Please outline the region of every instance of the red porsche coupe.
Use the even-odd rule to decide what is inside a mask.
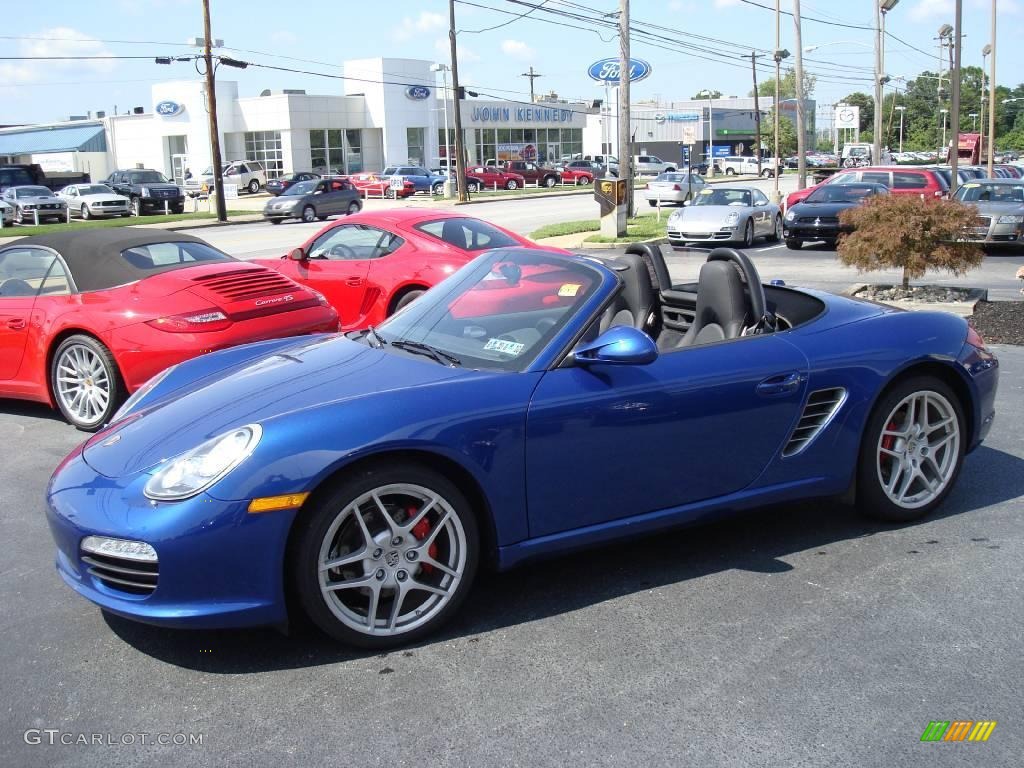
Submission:
[[[507,247],[539,248],[536,244],[510,231],[476,218],[428,209],[405,208],[374,212],[362,212],[326,226],[300,247],[279,258],[253,262],[273,268],[299,283],[322,293],[340,314],[342,330],[355,330],[379,323],[486,250]]]
[[[72,425],[88,431],[108,422],[124,398],[167,367],[204,353],[243,343],[294,335],[338,331],[338,315],[323,296],[259,265],[238,261],[193,236],[130,227],[67,232],[24,238],[0,247],[0,396],[40,401],[58,408]]]

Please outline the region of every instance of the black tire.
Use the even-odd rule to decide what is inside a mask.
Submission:
[[[330,217],[327,215],[318,215],[317,218],[320,221],[325,221]]]
[[[763,169],[761,175],[764,178],[768,178],[772,177],[773,173],[774,172],[770,169]]]
[[[470,181],[467,185],[467,190],[474,193],[479,192],[481,188],[479,182],[474,181]]]
[[[788,249],[797,250],[801,250],[803,243],[800,239],[788,238],[784,241]]]
[[[941,380],[927,375],[921,375],[898,381],[884,392],[875,405],[865,427],[858,459],[857,478],[857,506],[863,515],[887,522],[909,522],[923,517],[940,505],[955,485],[962,466],[966,440],[963,408],[955,392]],[[927,393],[940,396],[951,406],[956,418],[957,445],[951,474],[938,494],[925,504],[912,508],[897,504],[888,496],[882,485],[879,466],[880,445],[883,439],[882,432],[894,411],[904,399],[913,394]]]
[[[395,305],[391,315],[397,312],[413,302],[419,297],[425,293],[425,290],[414,289],[404,294]]]
[[[126,218],[131,216],[132,215],[130,212],[126,212],[119,215]]]
[[[130,200],[130,211],[131,215],[137,217],[142,215],[142,207],[140,199],[137,197],[132,197]]]
[[[388,199],[396,199],[396,191],[388,187],[385,191],[385,197]]]
[[[87,204],[83,204],[80,210],[81,218],[84,220],[88,220],[92,218],[92,216]]]
[[[260,188],[260,182],[256,179],[252,179],[248,185],[248,190],[250,194],[255,194],[259,192]]]
[[[735,171],[731,168],[727,168],[725,171],[725,175],[735,175]]]
[[[505,185],[505,189],[510,191],[515,190],[519,187],[518,182],[510,178]]]
[[[782,239],[783,226],[782,217],[778,215],[775,218],[775,225],[772,234],[767,236],[767,240],[771,242],[778,242]]]
[[[444,183],[438,183],[433,186],[431,191],[434,196],[440,196],[444,194]]]
[[[548,188],[553,188],[559,182],[555,176],[548,176],[543,180],[543,185]]]
[[[85,334],[75,334],[64,339],[54,352],[50,361],[49,382],[56,403],[66,421],[80,430],[90,432],[98,429],[110,420],[128,394],[113,355],[103,344],[93,337]],[[85,347],[92,353],[102,366],[108,385],[106,389],[108,397],[106,407],[97,415],[90,419],[84,418],[71,409],[58,388],[58,370],[63,357],[74,347]]]
[[[349,205],[347,209],[347,215],[353,215],[359,213],[361,209],[361,204],[357,201],[352,201]]]
[[[657,200],[648,200],[649,206],[652,207],[657,207],[657,204],[658,206]]]
[[[269,218],[268,220],[271,224],[276,225],[280,225],[284,219],[280,218]]]
[[[289,546],[288,575],[306,614],[324,633],[341,642],[362,648],[383,649],[411,643],[424,636],[434,632],[456,613],[470,591],[479,562],[479,539],[478,526],[471,506],[455,484],[441,474],[415,463],[399,462],[368,466],[336,480],[313,496],[298,521]],[[347,625],[332,611],[320,589],[319,570],[321,549],[335,519],[350,504],[368,492],[392,484],[412,485],[427,489],[445,501],[457,518],[465,535],[465,559],[459,579],[446,604],[424,624],[409,630],[388,635],[371,635]]]
[[[663,172],[666,173],[672,173],[676,172],[677,169],[673,167],[666,167]]]
[[[307,223],[311,223],[316,220],[317,216],[315,209],[312,205],[308,205],[303,208],[302,213],[302,220]]]
[[[742,248],[748,248],[752,247],[755,239],[753,221],[748,219],[744,227],[744,233],[742,243]]]
[[[825,246],[830,249],[834,250],[837,246],[837,240],[832,238],[824,240]]]

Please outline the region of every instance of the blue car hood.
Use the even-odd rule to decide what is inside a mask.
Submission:
[[[184,372],[193,374],[192,380],[173,390],[173,396],[162,398],[158,391],[151,395],[153,405],[142,404],[139,409],[92,438],[85,447],[84,460],[96,471],[107,477],[121,477],[145,471],[161,462],[193,448],[210,438],[241,425],[258,422],[264,425],[282,415],[340,402],[382,395],[401,390],[431,386],[455,379],[482,375],[477,372],[444,366],[425,357],[421,358],[369,347],[341,336],[320,336],[278,348],[273,353],[255,349],[254,356],[237,362],[226,369],[206,370],[203,357],[185,364]]]

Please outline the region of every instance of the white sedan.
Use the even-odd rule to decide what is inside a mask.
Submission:
[[[90,219],[95,217],[126,216],[130,215],[130,202],[127,197],[117,194],[110,188],[102,184],[74,184],[61,189],[58,196],[65,200],[72,216],[79,216],[83,219]]]

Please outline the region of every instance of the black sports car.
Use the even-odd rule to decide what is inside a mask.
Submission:
[[[888,194],[888,188],[882,184],[872,183],[851,183],[847,184],[825,184],[816,189],[805,199],[788,210],[784,219],[784,237],[787,248],[800,249],[804,242],[815,241],[825,241],[827,245],[834,246],[839,234],[848,230],[840,224],[839,216],[842,211],[860,204],[873,195]]]

